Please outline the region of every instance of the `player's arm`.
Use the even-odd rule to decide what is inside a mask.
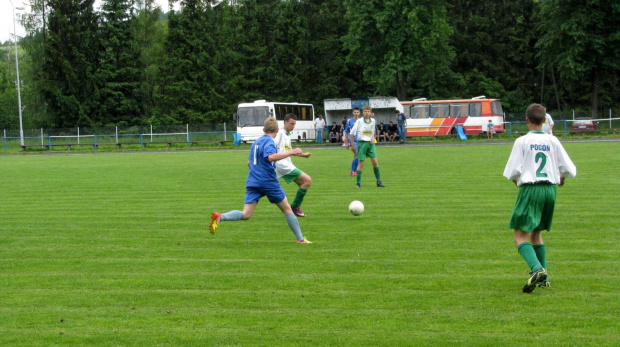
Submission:
[[[280,153],[276,153],[270,154],[267,159],[271,162],[281,160],[290,156],[294,155],[298,155],[302,153],[302,151],[300,148],[298,148],[285,152]]]

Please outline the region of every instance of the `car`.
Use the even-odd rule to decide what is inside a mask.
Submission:
[[[592,133],[597,131],[597,126],[595,122],[593,121],[591,117],[581,117],[574,120],[572,125],[571,128],[570,133],[576,134],[579,133]]]

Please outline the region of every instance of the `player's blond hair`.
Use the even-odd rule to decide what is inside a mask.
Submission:
[[[529,106],[526,111],[526,115],[527,119],[529,119],[532,124],[537,125],[543,124],[546,118],[546,111],[545,107],[539,104],[535,103]]]
[[[362,110],[368,110],[372,111],[372,107],[368,105],[365,105]]]
[[[265,134],[276,133],[279,128],[277,121],[274,117],[268,117],[265,121],[263,130]]]

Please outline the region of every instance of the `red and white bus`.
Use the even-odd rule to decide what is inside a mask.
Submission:
[[[407,118],[407,136],[426,136],[457,135],[456,126],[462,126],[466,135],[476,135],[482,133],[486,133],[489,120],[493,122],[495,134],[505,132],[503,110],[499,99],[488,99],[483,96],[470,99],[452,100],[433,100],[419,99],[401,102],[404,108],[404,112]]]

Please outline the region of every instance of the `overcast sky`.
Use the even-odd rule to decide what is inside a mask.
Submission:
[[[29,6],[24,5],[24,3],[29,4],[29,0],[0,0],[0,44],[10,39],[12,40],[14,30],[13,29],[13,8],[11,4],[11,1],[15,7],[24,7],[26,10],[15,10],[15,23],[17,34],[18,36],[23,37],[25,33],[24,28],[19,23],[19,14],[24,12],[29,13],[30,9]],[[168,0],[156,0],[156,2],[165,12],[168,8]],[[101,0],[95,0],[95,8],[99,8]]]

